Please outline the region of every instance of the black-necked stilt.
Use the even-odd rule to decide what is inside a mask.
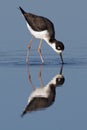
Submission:
[[[21,11],[26,21],[27,25],[27,26],[29,30],[32,35],[32,38],[29,44],[28,45],[28,50],[27,54],[26,61],[28,64],[28,60],[30,49],[32,42],[32,41],[34,37],[40,39],[40,43],[38,48],[38,52],[39,52],[42,63],[44,62],[41,51],[42,41],[43,40],[45,40],[48,44],[49,46],[53,48],[53,50],[59,54],[61,59],[62,63],[65,63],[63,62],[62,53],[63,49],[64,51],[64,46],[62,42],[61,41],[57,41],[55,38],[55,31],[53,23],[48,19],[44,17],[35,15],[30,13],[25,12],[20,6],[19,8]]]
[[[53,104],[54,100],[55,102],[56,91],[56,87],[63,85],[63,84],[65,80],[64,75],[63,77],[62,72],[63,66],[61,66],[60,71],[54,78],[53,76],[53,79],[45,85],[44,85],[41,77],[42,69],[40,69],[39,76],[40,84],[41,86],[37,88],[38,87],[35,87],[31,79],[31,78],[28,66],[27,67],[27,68],[29,80],[33,89],[33,91],[30,95],[28,99],[28,103],[25,108],[21,116],[23,117],[25,114],[29,112],[29,113],[33,111],[42,110],[40,109],[46,108]]]

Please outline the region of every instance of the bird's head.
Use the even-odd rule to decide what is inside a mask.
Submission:
[[[58,54],[62,53],[62,52],[64,49],[64,44],[60,41],[55,41],[55,47],[56,51]]]
[[[64,44],[60,41],[55,40],[53,43],[53,48],[60,56],[62,63],[65,63],[63,62],[62,53],[64,49]]]

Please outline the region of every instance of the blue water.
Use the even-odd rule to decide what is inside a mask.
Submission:
[[[55,129],[60,130],[83,130],[87,129],[87,16],[87,1],[83,0],[78,0],[68,1],[70,0],[62,1],[64,0],[58,1],[59,0],[51,1],[44,1],[38,0],[38,2],[26,0],[26,1],[19,0],[15,1],[10,0],[6,1],[2,0],[0,4],[0,130],[11,129],[17,130],[19,129],[23,130],[27,129],[34,130],[34,129],[39,130],[51,130]],[[64,63],[62,73],[65,79],[64,83],[60,86],[57,86],[55,90],[56,90],[55,100],[52,105],[45,109],[38,111],[27,113],[22,119],[21,115],[27,103],[28,98],[32,91],[32,88],[27,70],[26,63],[27,45],[31,37],[31,36],[27,29],[24,19],[21,15],[20,11],[18,10],[18,6],[22,6],[25,10],[33,13],[47,17],[52,20],[55,26],[56,38],[64,43],[65,49],[63,53]],[[29,60],[29,71],[32,82],[36,88],[40,87],[40,79],[38,75],[40,74],[40,70],[42,67],[41,76],[42,80],[44,84],[44,86],[53,79],[52,78],[59,74],[61,67],[61,61],[58,55],[44,42],[42,46],[42,52],[45,63],[42,65],[37,49],[39,44],[39,40],[34,40],[31,49]]]
[[[1,129],[42,129],[54,129],[52,128],[62,129],[66,128],[67,129],[84,129],[86,128],[87,116],[87,105],[86,101],[87,97],[86,91],[87,91],[87,84],[86,80],[87,74],[87,61],[85,48],[83,49],[84,53],[79,53],[80,57],[76,56],[76,54],[71,57],[70,55],[66,54],[64,55],[64,59],[65,63],[63,66],[62,74],[65,78],[65,82],[61,86],[56,88],[56,95],[54,103],[49,107],[47,109],[30,113],[26,114],[22,119],[21,115],[27,103],[28,96],[29,96],[32,91],[32,88],[30,83],[28,79],[28,75],[25,61],[26,55],[26,50],[9,51],[5,52],[1,51],[0,54],[0,85],[1,83],[0,92],[0,107],[1,105],[0,112],[0,119],[1,123],[0,125]],[[38,74],[40,70],[40,67],[42,67],[42,78],[45,86],[55,75],[59,73],[61,66],[61,62],[59,58],[56,54],[52,55],[53,54],[49,55],[50,52],[43,49],[42,50],[44,57],[45,64],[43,65],[42,66],[40,58],[37,52],[37,51],[33,49],[30,56],[29,61],[29,69],[31,77],[33,84],[37,87],[41,86],[40,85],[38,77]],[[34,55],[35,52],[38,55]]]

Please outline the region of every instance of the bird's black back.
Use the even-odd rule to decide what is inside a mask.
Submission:
[[[27,22],[31,27],[34,31],[41,31],[48,30],[50,38],[50,39],[54,39],[55,37],[55,31],[53,23],[48,19],[44,17],[35,15],[31,13],[27,13],[20,7],[19,7]]]

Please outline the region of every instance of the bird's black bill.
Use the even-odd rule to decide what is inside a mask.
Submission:
[[[64,64],[63,57],[62,58],[62,53],[59,54],[62,62],[62,64]]]

